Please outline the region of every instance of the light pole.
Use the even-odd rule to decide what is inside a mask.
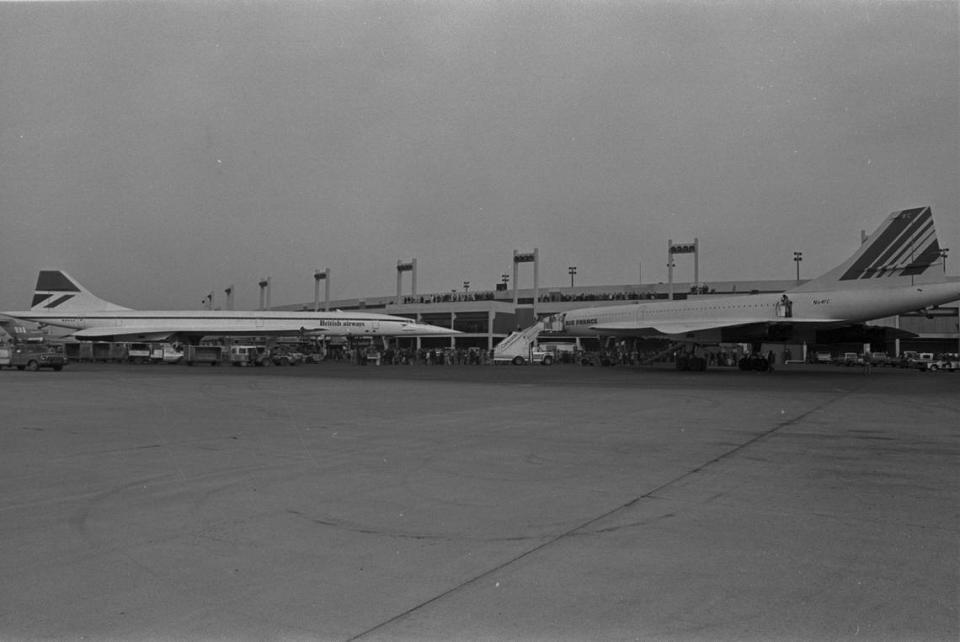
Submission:
[[[470,285],[470,281],[463,281],[463,288],[465,293],[467,293],[469,291]]]
[[[796,280],[798,284],[800,281],[800,263],[802,260],[802,251],[794,251],[793,255],[793,259],[796,265]]]
[[[572,289],[574,286],[574,282],[575,276],[577,273],[577,267],[575,266],[572,266],[568,267],[568,274],[570,275],[571,287]]]
[[[946,260],[949,250],[949,248],[941,248],[940,251],[940,257],[942,258],[943,264],[943,271],[945,275],[946,273]]]

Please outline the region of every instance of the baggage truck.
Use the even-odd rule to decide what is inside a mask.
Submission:
[[[140,364],[149,362],[151,358],[151,345],[148,343],[129,343],[127,346],[127,360],[132,363]]]
[[[220,364],[223,359],[223,350],[222,346],[202,345],[197,346],[187,345],[184,351],[184,359],[189,367],[197,364],[208,363],[212,366],[216,366]]]

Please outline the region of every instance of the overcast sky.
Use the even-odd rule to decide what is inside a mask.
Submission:
[[[389,295],[395,291],[397,259],[417,258],[419,292],[490,289],[512,268],[512,250],[540,250],[542,287],[569,285],[567,266],[577,265],[579,285],[647,282],[666,281],[666,242],[700,239],[702,281],[793,277],[793,250],[803,250],[802,276],[824,272],[856,250],[861,229],[872,231],[891,210],[932,204],[942,245],[953,248],[949,272],[960,265],[960,55],[957,2],[592,2],[392,1],[336,0],[323,2],[145,2],[0,5],[0,309],[27,308],[39,268],[64,268],[102,298],[139,309],[199,308],[202,296],[234,284],[238,307],[256,307],[259,278],[271,275],[273,304],[313,301],[313,270],[330,267],[333,298]],[[693,280],[692,259],[680,256],[676,279]],[[521,270],[521,286],[532,286],[532,269]]]

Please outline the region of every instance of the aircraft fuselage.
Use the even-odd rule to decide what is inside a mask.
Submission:
[[[686,335],[750,324],[785,324],[830,326],[865,322],[960,299],[960,283],[948,282],[895,287],[785,293],[788,301],[783,301],[784,294],[765,294],[705,297],[689,300],[640,302],[632,304],[576,309],[563,314],[563,333],[574,336],[621,335],[642,334],[645,329],[652,335],[676,335],[679,339]]]

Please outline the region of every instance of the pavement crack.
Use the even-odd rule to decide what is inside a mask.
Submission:
[[[655,499],[656,494],[737,454],[783,429],[801,422],[809,416],[846,397],[854,391],[844,390],[832,398],[796,416],[781,422],[694,468],[644,493],[576,525],[505,561],[399,613],[348,638],[349,641],[362,639],[394,623],[492,575],[554,544],[572,536],[607,518],[629,509],[645,499]]]

